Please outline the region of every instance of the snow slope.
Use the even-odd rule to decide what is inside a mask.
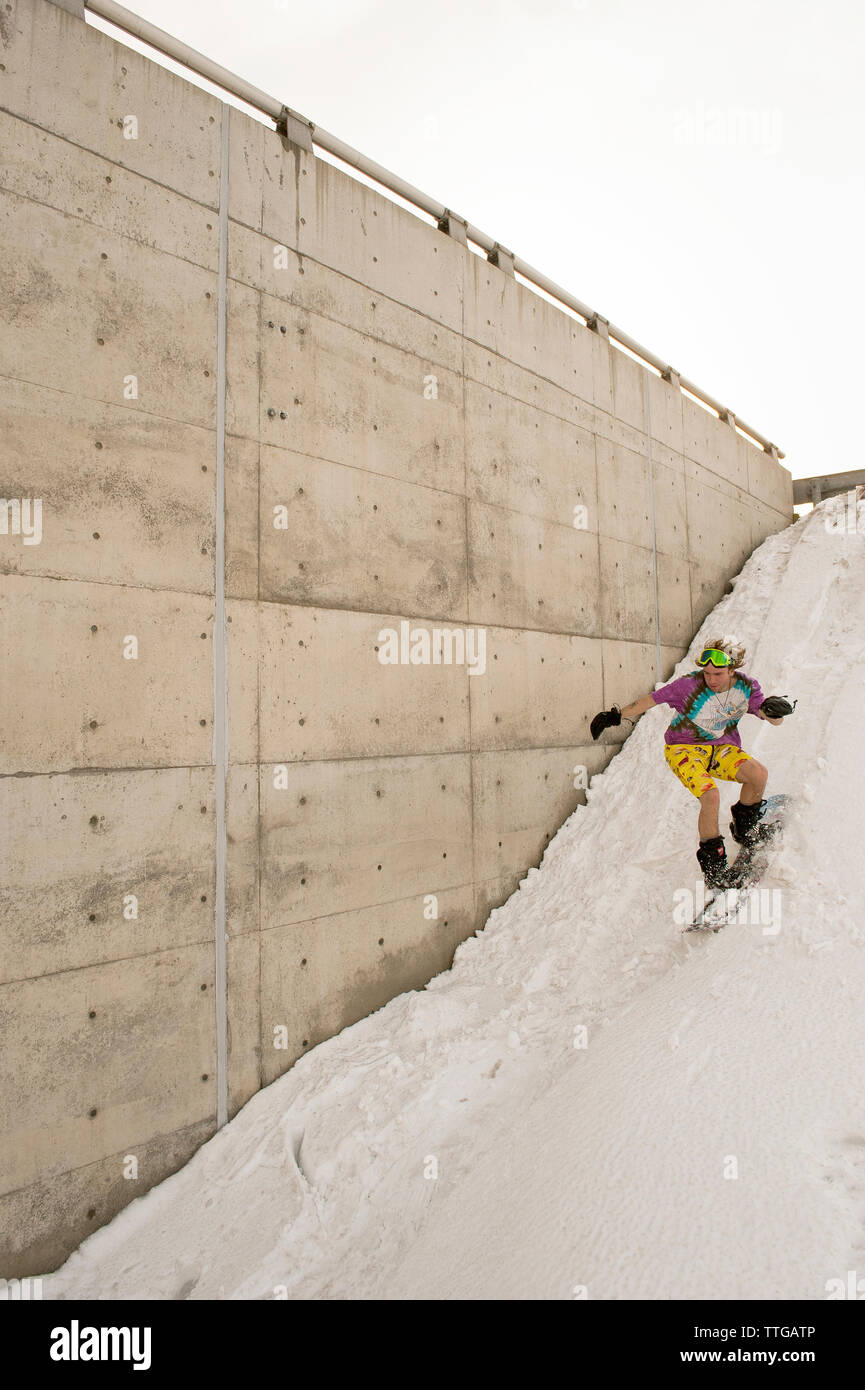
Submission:
[[[865,1273],[865,744],[862,729],[865,664],[865,501],[854,534],[829,532],[824,520],[843,517],[844,498],[830,500],[759,547],[695,639],[692,651],[714,630],[735,632],[749,647],[745,668],[768,692],[798,697],[796,712],[778,727],[745,716],[742,744],[770,767],[766,794],[787,790],[799,801],[764,887],[761,916],[712,935],[683,935],[674,914],[676,890],[696,888],[696,803],[664,766],[661,741],[671,713],[666,707],[648,712],[517,890],[457,952],[452,969],[316,1048],[259,1094],[184,1167],[88,1239],[44,1285],[45,1298],[492,1298],[624,1299],[825,1299],[827,1280]],[[723,830],[734,789],[721,783]]]

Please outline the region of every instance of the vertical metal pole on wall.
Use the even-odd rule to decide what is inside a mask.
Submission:
[[[662,671],[659,614],[659,589],[657,544],[652,446],[651,403],[648,375],[646,372],[646,395],[648,454],[650,499],[652,532],[654,599],[656,647],[656,682],[663,680]]]
[[[215,943],[215,997],[217,1112],[217,1128],[222,1127],[228,1119],[227,1034],[226,833],[226,793],[228,745],[227,633],[225,587],[225,457],[228,197],[230,106],[222,104],[219,200],[219,244],[217,322],[216,468],[215,511],[215,557],[213,656],[213,756],[216,817],[216,885],[214,919]]]

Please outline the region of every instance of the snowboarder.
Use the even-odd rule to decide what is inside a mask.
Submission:
[[[605,728],[619,725],[623,717],[633,726],[640,715],[657,704],[668,704],[676,711],[665,734],[665,759],[672,772],[699,801],[698,833],[700,844],[696,856],[708,886],[722,886],[728,873],[726,851],[718,820],[720,796],[711,776],[741,783],[739,799],[732,807],[731,835],[744,847],[758,839],[761,813],[766,804],[762,794],[769,774],[765,766],[743,750],[736,725],[746,712],[778,725],[794,708],[784,696],[765,697],[757,681],[741,671],[746,649],[735,636],[727,635],[709,640],[695,659],[698,668],[621,709],[615,706],[594,716],[589,729],[595,741]]]

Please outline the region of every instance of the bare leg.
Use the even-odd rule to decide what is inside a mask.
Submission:
[[[718,819],[720,798],[718,788],[713,786],[704,793],[700,800],[700,810],[698,822],[698,830],[700,841],[719,836],[719,823]]]
[[[735,779],[742,784],[742,788],[739,799],[743,805],[755,805],[762,799],[768,776],[768,770],[756,760],[752,759],[743,764]]]

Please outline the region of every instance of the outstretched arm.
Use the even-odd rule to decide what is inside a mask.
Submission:
[[[629,705],[622,707],[621,712],[623,717],[630,719],[634,721],[643,713],[654,707],[656,703],[650,693]]]
[[[608,711],[601,711],[595,715],[590,724],[590,730],[593,740],[598,739],[601,733],[608,727],[620,725],[623,717],[633,725],[637,717],[656,703],[650,694],[621,709],[615,705]]]

